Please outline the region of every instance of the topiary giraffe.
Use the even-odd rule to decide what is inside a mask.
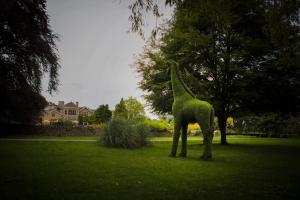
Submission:
[[[199,100],[195,96],[184,83],[181,78],[178,64],[174,62],[168,62],[171,70],[171,76],[172,88],[174,99],[172,107],[172,111],[174,116],[174,130],[172,150],[171,149],[170,157],[176,157],[178,142],[180,135],[180,130],[182,130],[182,147],[180,155],[181,156],[185,157],[187,152],[186,148],[187,140],[187,128],[189,123],[195,123],[197,122],[200,126],[203,134],[204,140],[204,152],[201,158],[205,160],[210,160],[212,157],[211,148],[211,144],[213,136],[214,124],[214,110],[212,106],[208,102]]]

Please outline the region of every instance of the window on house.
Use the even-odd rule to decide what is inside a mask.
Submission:
[[[68,114],[71,115],[76,115],[76,110],[68,110]]]
[[[65,111],[65,115],[67,115],[68,114],[66,109]]]

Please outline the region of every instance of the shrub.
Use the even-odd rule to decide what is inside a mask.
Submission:
[[[107,123],[103,123],[99,124],[93,124],[86,126],[89,127],[95,130],[97,136],[102,137],[107,126]]]
[[[116,147],[130,148],[134,148],[139,147],[146,145],[147,128],[145,124],[132,121],[119,117],[115,118],[113,118],[108,124],[108,126],[104,129],[104,133],[101,139],[104,144],[104,145]]]
[[[147,125],[149,129],[149,131],[154,132],[163,132],[167,131],[167,129],[168,125],[166,121],[160,120],[156,120],[146,119],[145,122]]]
[[[94,124],[88,126],[95,128],[96,129],[104,129],[108,126],[107,125],[106,123],[102,123],[98,124]]]
[[[201,130],[200,125],[199,127],[198,123],[190,123],[188,126],[188,130],[192,131],[196,130],[195,131]]]
[[[189,123],[188,128],[188,132],[187,132],[189,136],[203,135],[202,134],[201,128],[198,123]],[[173,133],[174,131],[174,120],[173,118],[170,122],[168,127],[169,131]]]
[[[53,125],[64,126],[72,126],[77,125],[75,123],[70,120],[67,120],[59,119],[58,122],[52,123]]]

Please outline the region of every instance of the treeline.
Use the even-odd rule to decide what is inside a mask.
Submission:
[[[137,99],[133,97],[126,98],[128,99],[121,98],[120,102],[115,105],[114,111],[110,110],[107,104],[100,105],[95,111],[93,115],[89,116],[79,116],[79,125],[93,125],[96,127],[102,127],[106,124],[111,120],[115,118],[122,118],[129,121],[143,122],[145,127],[151,132],[167,132],[170,126],[167,120],[162,117],[157,120],[151,119],[146,116],[144,106]],[[66,125],[71,124],[67,122]]]

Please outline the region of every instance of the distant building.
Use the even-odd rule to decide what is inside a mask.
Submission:
[[[90,116],[94,114],[94,110],[90,109],[87,107],[80,107],[79,110],[79,116]]]
[[[47,107],[45,109],[44,113],[42,117],[42,123],[45,124],[49,124],[58,123],[59,121],[63,121],[67,120],[72,122],[78,124],[78,120],[79,116],[91,116],[94,112],[94,111],[86,107],[79,107],[79,103],[77,101],[76,103],[70,102],[65,104],[64,101],[59,101],[57,105],[51,102],[49,102]]]

